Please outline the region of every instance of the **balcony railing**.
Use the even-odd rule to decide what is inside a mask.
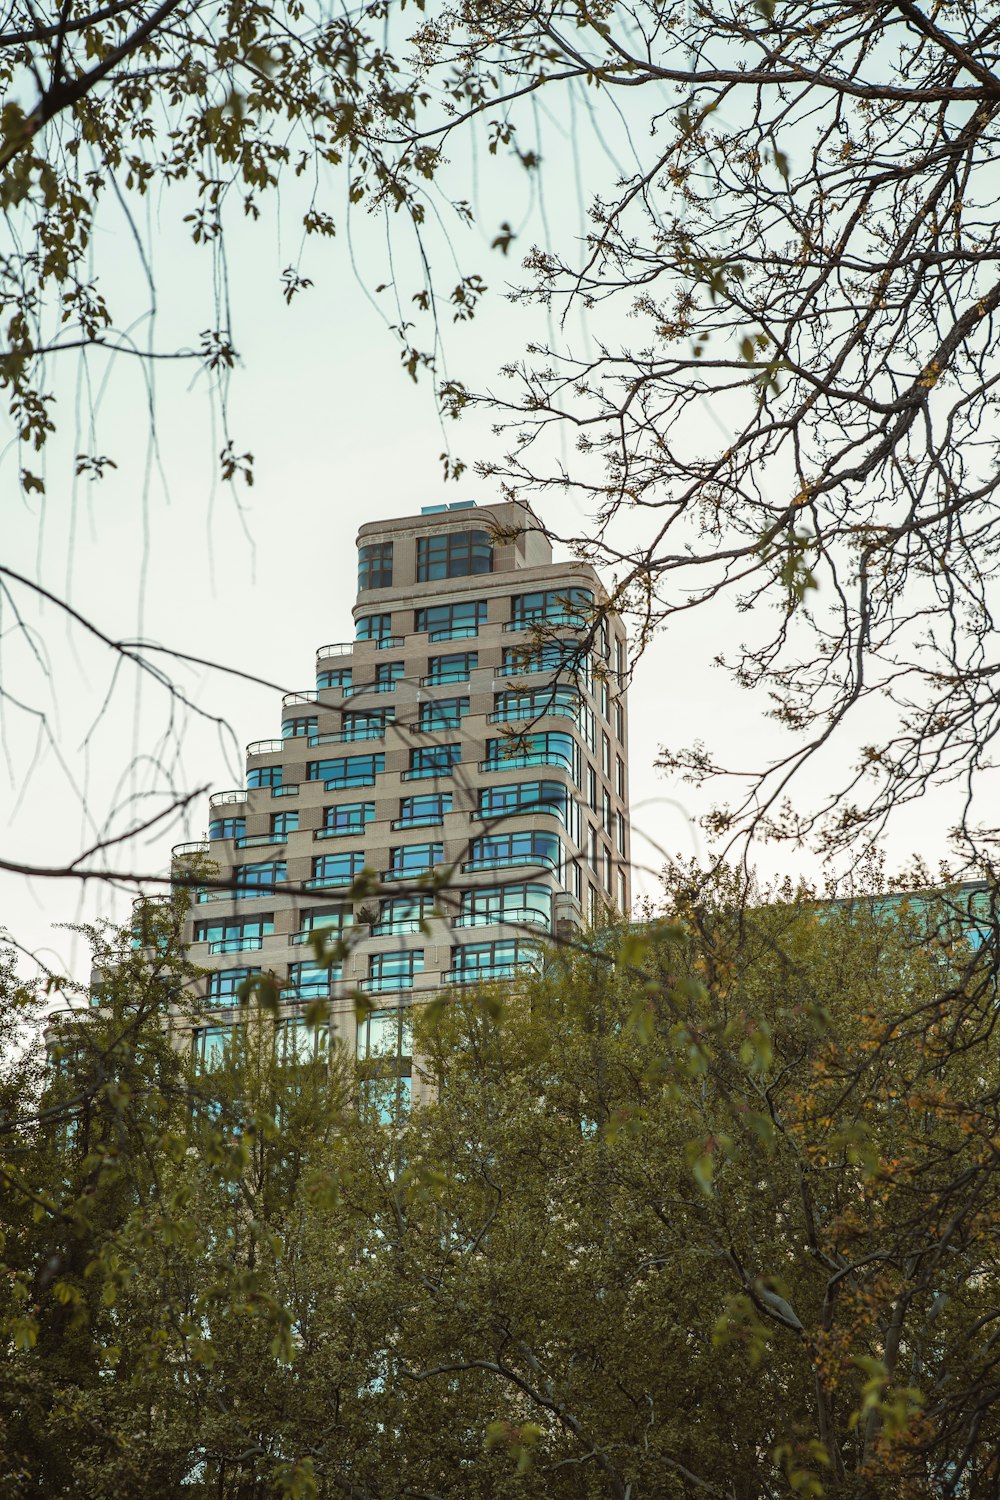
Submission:
[[[345,891],[351,884],[355,877],[350,876],[345,879],[336,879],[332,877],[314,877],[306,880],[303,884],[308,889],[338,891]]]
[[[390,825],[392,830],[426,827],[434,827],[443,826],[443,817],[435,814],[408,818],[393,819]]]
[[[455,927],[475,927],[501,925],[507,923],[537,926],[549,930],[551,926],[551,917],[531,908],[509,908],[490,912],[473,912],[461,914],[454,921]]]
[[[212,794],[209,799],[210,808],[226,805],[232,805],[247,802],[247,789],[234,789]]]
[[[347,826],[323,828],[314,831],[314,839],[326,839],[353,835],[357,836],[362,834],[366,825],[362,821]]]
[[[316,655],[317,662],[328,658],[345,656],[353,653],[356,642],[347,642],[345,643],[331,643],[318,648]]]
[[[358,684],[344,690],[343,696],[352,698],[363,695],[390,692],[394,691],[399,684],[398,680]]]
[[[512,978],[520,971],[530,970],[530,965],[502,964],[483,965],[475,969],[452,969],[443,974],[443,983],[462,985],[492,980]]]
[[[309,689],[285,694],[282,699],[282,708],[299,705],[315,706],[320,703],[317,690]]]
[[[479,771],[484,772],[504,771],[544,765],[558,766],[572,775],[572,769],[563,756],[550,752],[534,752],[525,754],[512,754],[496,760],[487,760],[479,763]]]
[[[277,753],[285,749],[285,742],[281,739],[253,741],[245,747],[247,756],[255,755]]]
[[[271,787],[271,796],[276,797],[293,796],[299,793],[299,784],[283,784],[276,787]]]
[[[386,731],[387,724],[373,724],[353,726],[337,731],[321,734],[313,734],[308,737],[308,746],[313,747],[333,743],[343,743],[368,740],[384,739]]]
[[[402,648],[405,643],[405,637],[389,636],[375,640],[376,650],[382,650]]]
[[[558,868],[558,860],[552,856],[542,855],[531,855],[511,854],[471,860],[464,862],[461,867],[463,872],[472,872],[495,869],[523,866],[539,867],[554,870]]]
[[[560,717],[577,718],[582,705],[568,705],[557,702],[546,702],[541,706],[530,708],[508,707],[491,713],[488,717],[488,722],[493,724],[547,717]]]
[[[325,792],[343,790],[349,787],[367,787],[376,785],[376,779],[374,775],[361,777],[354,776],[337,779],[328,780],[323,783]]]
[[[390,869],[382,872],[382,879],[386,881],[395,881],[407,879],[422,879],[428,876],[432,868],[436,866],[425,866],[420,868]]]
[[[457,639],[470,639],[478,636],[478,626],[447,626],[428,631],[428,640],[432,642]]]
[[[408,781],[438,777],[452,777],[457,762],[447,766],[437,767],[421,767],[403,771],[400,775],[400,781]]]
[[[172,858],[180,858],[195,854],[208,852],[210,846],[208,840],[199,840],[179,844],[172,847],[171,854]]]
[[[561,803],[537,801],[518,805],[473,811],[469,815],[470,821],[479,822],[498,823],[502,820],[522,816],[553,815],[562,823],[566,824],[566,803]]]
[[[381,976],[362,980],[359,987],[362,991],[370,993],[382,993],[414,988],[414,975],[409,972],[395,976]]]
[[[343,935],[340,928],[336,926],[324,927],[318,924],[317,926],[300,930],[289,935],[288,940],[289,945],[299,945],[309,942],[316,934],[323,933],[330,934],[336,941]]]
[[[586,628],[588,622],[579,615],[564,613],[548,614],[511,620],[503,625],[503,632],[526,631],[539,627],[552,627],[582,629]]]
[[[420,918],[399,918],[388,921],[372,924],[371,933],[373,937],[419,933],[422,929]]]
[[[468,682],[470,678],[470,671],[457,669],[421,677],[421,686],[434,686]]]
[[[263,948],[263,938],[259,936],[238,936],[209,942],[208,951],[210,955],[218,955],[243,951],[256,951]]]
[[[241,837],[235,840],[235,848],[240,849],[272,845],[284,845],[287,840],[287,834],[266,833]]]

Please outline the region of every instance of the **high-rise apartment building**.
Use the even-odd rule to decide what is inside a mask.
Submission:
[[[219,868],[211,887],[197,892],[183,934],[193,961],[210,971],[193,1046],[207,1067],[230,1033],[241,986],[256,973],[273,973],[282,985],[282,1044],[295,1054],[315,1044],[301,1017],[311,1001],[328,998],[330,1031],[361,1056],[395,1054],[399,1090],[408,1091],[408,1007],[452,985],[509,976],[540,959],[539,941],[593,918],[606,908],[626,912],[630,901],[625,636],[594,570],[584,562],[553,563],[550,544],[530,512],[514,504],[461,504],[362,526],[358,539],[358,582],[353,641],[318,649],[315,686],[283,699],[280,737],[248,744],[246,787],[211,796],[209,841],[174,849],[175,869],[206,851]],[[310,939],[320,928],[351,939],[349,956],[331,970],[318,966]],[[371,894],[352,898],[350,887],[363,871],[375,872]],[[375,1009],[359,1024],[353,994],[360,989]],[[448,882],[435,897],[428,872],[445,870]]]

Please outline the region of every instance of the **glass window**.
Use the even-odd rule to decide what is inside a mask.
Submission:
[[[529,883],[521,883],[502,887],[480,888],[462,892],[458,924],[464,926],[484,925],[506,921],[527,923],[550,929],[552,910],[552,892],[545,886]]]
[[[371,802],[356,802],[327,807],[323,811],[323,831],[343,831],[344,832],[361,830],[375,815],[375,804]]]
[[[590,678],[590,660],[575,641],[545,641],[504,648],[502,675],[530,674],[545,671],[555,674],[560,673],[579,678],[588,686]]]
[[[282,860],[233,866],[234,887],[237,897],[271,894],[275,885],[283,883],[286,878],[286,862]]]
[[[609,737],[606,733],[602,732],[601,738],[602,746],[602,771],[605,776],[610,779],[611,773],[611,746]]]
[[[602,679],[600,686],[600,697],[601,711],[605,720],[609,720],[609,708],[610,704],[608,684],[607,681]]]
[[[459,603],[429,606],[415,611],[415,631],[428,633],[431,640],[477,634],[479,626],[485,622],[487,617],[487,606],[485,601],[464,601]]]
[[[615,641],[616,670],[619,686],[623,684],[626,671],[626,665],[625,644],[620,638]]]
[[[443,843],[439,842],[427,843],[393,847],[390,851],[390,873],[394,875],[423,873],[443,861]]]
[[[273,912],[251,919],[212,919],[196,922],[194,929],[194,942],[202,942],[232,944],[234,952],[245,943],[257,942],[274,933]]]
[[[326,1025],[315,1026],[308,1024],[305,1017],[288,1017],[279,1022],[275,1029],[275,1059],[281,1066],[302,1066],[318,1061],[325,1061],[329,1051],[329,1029]]]
[[[209,840],[244,838],[246,829],[246,817],[231,817],[212,820],[209,825]]]
[[[270,823],[270,832],[277,837],[285,837],[289,834],[298,830],[298,811],[271,814]]]
[[[424,731],[433,731],[442,729],[459,727],[461,720],[469,711],[470,699],[466,697],[457,697],[421,702],[419,714],[419,730]]]
[[[389,688],[395,686],[405,675],[405,663],[395,661],[387,663],[380,663],[376,668],[375,683],[382,688]]]
[[[388,1010],[374,1011],[358,1023],[357,1040],[357,1057],[363,1061],[375,1058],[388,1058],[409,1059],[412,1055],[412,1022],[408,1007],[400,1007]]]
[[[390,637],[392,632],[391,628],[392,620],[391,613],[368,615],[359,617],[356,622],[356,640],[380,640]]]
[[[300,934],[306,934],[321,931],[339,934],[354,922],[353,907],[345,902],[331,905],[313,907],[302,912],[300,916]]]
[[[304,716],[300,715],[283,720],[281,728],[282,738],[288,738],[313,735],[317,733],[318,719],[315,715]]]
[[[392,587],[393,578],[393,542],[380,542],[361,546],[358,550],[358,590]]]
[[[448,792],[414,796],[401,799],[398,824],[409,824],[415,826],[437,824],[442,822],[444,815],[452,810],[453,793]]]
[[[479,574],[491,573],[493,566],[493,550],[488,533],[482,530],[443,532],[417,538],[417,581],[421,582]]]
[[[322,780],[328,788],[358,785],[373,785],[377,775],[385,769],[385,755],[381,753],[373,755],[358,755],[326,760],[307,762],[307,780]]]
[[[502,770],[548,764],[564,766],[578,783],[580,778],[580,750],[571,734],[558,732],[539,732],[488,740],[485,768]]]
[[[501,867],[516,864],[539,864],[556,870],[560,862],[561,845],[557,835],[533,830],[519,832],[487,834],[473,840],[470,845],[470,858],[462,868],[468,869]]]
[[[511,623],[519,627],[537,623],[560,623],[580,625],[585,624],[593,604],[593,592],[584,588],[568,586],[564,588],[538,591],[512,596],[511,603]]]
[[[432,914],[434,906],[433,898],[427,892],[415,895],[406,895],[382,900],[378,920],[372,929],[373,936],[386,935],[394,933],[421,931],[421,922],[426,922]]]
[[[471,671],[478,666],[478,652],[464,652],[431,656],[428,662],[428,675],[425,681],[432,684],[467,680]]]
[[[429,746],[410,750],[410,776],[447,774],[453,766],[459,762],[461,757],[461,744],[455,744]]]
[[[597,774],[596,769],[588,764],[587,769],[587,780],[588,806],[596,812],[598,804],[598,791]]]
[[[342,716],[342,725],[340,738],[346,741],[383,737],[387,726],[395,721],[395,708],[386,708],[377,710],[361,710],[345,712]]]
[[[208,976],[207,987],[207,998],[210,1003],[229,1006],[239,1004],[238,990],[242,984],[253,976],[261,973],[260,967],[240,967],[229,969],[218,970]]]
[[[342,691],[351,687],[353,679],[352,668],[333,668],[321,670],[317,674],[317,689],[337,689]]]
[[[506,814],[523,813],[552,813],[566,823],[568,819],[569,792],[563,784],[553,781],[529,781],[488,787],[480,789],[478,812],[484,818],[500,817]]]
[[[603,852],[604,886],[609,895],[613,893],[613,865],[612,854],[610,848],[604,847]]]
[[[623,813],[619,811],[616,815],[617,845],[620,854],[625,858],[626,852],[626,840],[625,819]]]
[[[341,965],[337,964],[322,968],[311,962],[303,961],[289,965],[289,984],[292,994],[286,993],[286,998],[302,999],[325,998],[330,996],[332,980],[340,977]]]
[[[460,945],[452,948],[452,971],[449,977],[458,982],[473,982],[478,979],[504,978],[511,977],[518,968],[537,968],[541,960],[537,945],[522,939],[503,938],[494,941]]]
[[[379,1076],[362,1079],[359,1085],[359,1103],[362,1114],[380,1125],[388,1125],[409,1113],[412,1102],[412,1078],[408,1072],[390,1076]]]
[[[424,950],[404,950],[393,952],[383,952],[370,955],[367,989],[377,991],[413,987],[414,976],[424,971]]]
[[[617,779],[616,783],[618,796],[624,801],[625,799],[625,766],[622,757],[618,755],[617,760]]]
[[[527,691],[512,690],[494,694],[494,717],[496,721],[554,715],[575,718],[579,713],[581,701],[578,691],[572,686],[567,684],[552,685]]]
[[[610,837],[612,832],[612,811],[611,794],[605,787],[602,791],[602,825],[605,833]]]
[[[614,710],[615,718],[615,730],[616,736],[620,743],[624,743],[625,739],[624,710],[622,702],[619,700],[615,702]]]
[[[364,866],[364,851],[339,851],[332,854],[314,857],[312,861],[312,883],[317,884],[348,884],[360,873]]]
[[[247,773],[247,785],[248,789],[264,787],[280,787],[282,783],[282,768],[280,765],[255,768]]]
[[[210,1072],[222,1067],[233,1045],[233,1031],[231,1027],[203,1027],[195,1030],[192,1034],[192,1061],[196,1073]]]
[[[628,912],[627,890],[626,879],[624,872],[620,871],[618,875],[618,903],[620,912],[624,915]]]

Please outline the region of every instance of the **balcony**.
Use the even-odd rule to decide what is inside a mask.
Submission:
[[[299,793],[299,784],[288,784],[271,788],[271,796],[276,797],[293,796]]]
[[[442,977],[444,983],[460,985],[464,985],[493,980],[513,978],[519,972],[530,971],[530,965],[504,964],[483,965],[475,969],[454,969],[446,972]]]
[[[339,827],[322,828],[315,831],[313,836],[315,840],[351,836],[358,836],[363,834],[366,823],[358,822],[347,826]]]
[[[382,872],[382,880],[387,881],[397,881],[409,879],[424,881],[431,874],[431,870],[440,866],[428,866],[420,868],[390,869]]]
[[[352,654],[355,648],[355,641],[345,643],[331,643],[318,648],[316,655],[317,662],[331,658],[340,657]]]
[[[575,720],[579,715],[582,705],[571,706],[557,702],[550,702],[534,709],[506,708],[489,714],[487,721],[492,724],[505,723],[548,717],[567,717]]]
[[[244,951],[257,951],[263,948],[263,938],[259,936],[238,936],[209,942],[208,951],[210,955],[218,955]]]
[[[443,817],[438,815],[427,815],[410,818],[401,818],[393,820],[390,825],[392,830],[427,827],[443,827]]]
[[[285,747],[286,742],[282,738],[252,742],[246,746],[246,756],[280,753]]]
[[[235,841],[235,847],[239,849],[275,845],[285,845],[287,836],[285,834],[266,833],[248,836],[244,835]]]
[[[170,856],[175,859],[208,852],[210,847],[208,840],[200,840],[174,845]]]
[[[404,973],[396,976],[383,976],[362,980],[359,987],[363,992],[372,993],[382,993],[398,991],[413,988],[414,982],[414,974]]]
[[[345,879],[338,880],[331,877],[314,877],[306,880],[302,883],[306,889],[328,891],[344,892],[348,890],[356,877],[350,876]]]
[[[245,803],[247,799],[247,789],[234,789],[213,794],[209,798],[209,808]]]
[[[471,927],[496,926],[508,923],[520,925],[538,926],[548,931],[551,927],[551,918],[543,913],[531,908],[510,908],[488,912],[475,912],[459,915],[454,921],[455,927]]]
[[[394,691],[399,684],[399,679],[391,681],[383,681],[360,684],[345,689],[343,695],[346,698]]]
[[[512,754],[497,760],[489,760],[479,763],[479,772],[503,772],[511,770],[545,765],[556,766],[572,775],[572,769],[563,756],[550,752],[534,752],[526,754]]]
[[[282,708],[301,705],[308,706],[316,706],[321,703],[316,689],[311,689],[284,694],[282,700]]]
[[[316,747],[325,744],[335,744],[369,740],[380,740],[385,738],[387,724],[375,724],[371,725],[355,726],[350,728],[323,734],[309,735],[308,742],[309,747]]]
[[[445,626],[428,632],[428,640],[432,642],[461,639],[469,639],[478,637],[478,626]]]
[[[462,872],[475,872],[526,866],[556,870],[559,862],[551,856],[510,854],[505,856],[495,856],[467,861],[461,865]]]
[[[423,930],[421,918],[399,918],[388,921],[373,924],[371,928],[371,936],[376,937],[417,933]]]
[[[426,767],[411,769],[400,773],[400,781],[406,781],[433,778],[451,778],[457,763],[453,763],[447,766],[437,767]]]
[[[367,787],[376,785],[376,776],[351,776],[336,780],[328,780],[323,783],[324,791],[328,792],[342,790],[355,787]]]
[[[584,630],[589,622],[578,615],[566,613],[556,613],[517,619],[504,623],[503,632],[522,632],[540,628],[556,627]]]
[[[343,934],[340,928],[332,925],[328,927],[317,925],[317,926],[300,930],[289,935],[288,940],[289,945],[299,945],[309,942],[318,934],[323,934],[329,936],[335,941],[339,940]]]
[[[402,648],[405,644],[405,638],[396,636],[387,636],[375,641],[376,650],[382,650]]]
[[[469,682],[470,678],[470,671],[456,669],[448,671],[425,676],[420,679],[421,685],[426,687]]]

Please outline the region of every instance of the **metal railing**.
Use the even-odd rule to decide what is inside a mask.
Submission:
[[[236,839],[235,848],[240,849],[271,845],[284,845],[287,838],[286,834],[266,833],[257,835],[243,836]]]
[[[316,655],[317,662],[324,659],[349,655],[353,653],[356,642],[343,642],[341,643],[331,643],[318,648]]]
[[[362,980],[359,987],[363,992],[376,993],[381,993],[413,988],[415,975],[411,974],[401,974],[396,976],[389,976],[370,978]]]
[[[260,950],[263,946],[263,938],[258,936],[239,937],[210,941],[208,945],[208,951],[210,955],[218,955],[242,951],[253,951]]]
[[[382,872],[382,880],[387,881],[394,881],[408,879],[421,879],[427,877],[434,866],[427,866],[419,868],[389,869]]]
[[[278,797],[298,795],[299,790],[299,784],[287,784],[271,788],[271,797]]]
[[[422,817],[408,818],[401,818],[392,820],[390,826],[392,830],[425,827],[434,827],[443,826],[443,815],[427,815]]]
[[[370,930],[373,937],[416,933],[422,930],[420,918],[400,918],[374,924]]]
[[[199,840],[179,844],[172,847],[171,858],[177,858],[197,853],[203,853],[208,852],[210,846],[208,840]]]
[[[352,835],[357,836],[364,833],[365,823],[359,822],[348,826],[321,828],[314,831],[314,839],[326,839]]]
[[[442,777],[452,777],[456,766],[460,762],[453,762],[445,766],[423,767],[409,769],[400,773],[400,781],[406,781]]]
[[[445,685],[453,683],[467,682],[471,679],[469,670],[462,671],[457,670],[427,675],[420,679],[422,686],[430,686]]]
[[[251,755],[277,753],[285,748],[285,742],[281,739],[271,739],[252,742],[246,746],[246,755]]]
[[[447,626],[428,631],[428,640],[432,642],[456,639],[469,639],[477,637],[479,632],[478,626]]]
[[[343,696],[352,698],[363,695],[381,693],[394,691],[399,684],[400,679],[389,681],[381,681],[359,684],[344,689]]]
[[[503,624],[503,632],[526,631],[540,627],[563,627],[582,630],[586,628],[588,622],[578,615],[562,614],[539,615],[530,618],[514,619]]]
[[[562,756],[548,752],[533,752],[526,754],[514,754],[495,760],[487,760],[479,763],[479,772],[496,772],[544,765],[559,766],[572,776],[572,768]]]
[[[476,912],[461,914],[454,920],[455,927],[474,927],[500,925],[507,923],[538,926],[547,930],[551,929],[551,917],[531,908],[511,908],[487,913]]]
[[[511,855],[504,856],[493,856],[470,860],[463,863],[461,867],[463,872],[473,872],[494,869],[522,866],[530,866],[555,870],[558,866],[558,859],[544,855]]]
[[[218,792],[210,795],[209,802],[210,807],[229,805],[246,802],[247,798],[247,789],[234,789],[222,792]]]
[[[583,704],[567,705],[552,700],[541,706],[523,707],[509,706],[489,714],[487,722],[495,724],[546,717],[565,717],[577,719]]]
[[[376,640],[376,650],[381,650],[401,648],[405,645],[405,637],[389,636]]]
[[[282,708],[298,705],[318,705],[320,701],[317,695],[318,690],[310,689],[286,693],[282,699]]]

